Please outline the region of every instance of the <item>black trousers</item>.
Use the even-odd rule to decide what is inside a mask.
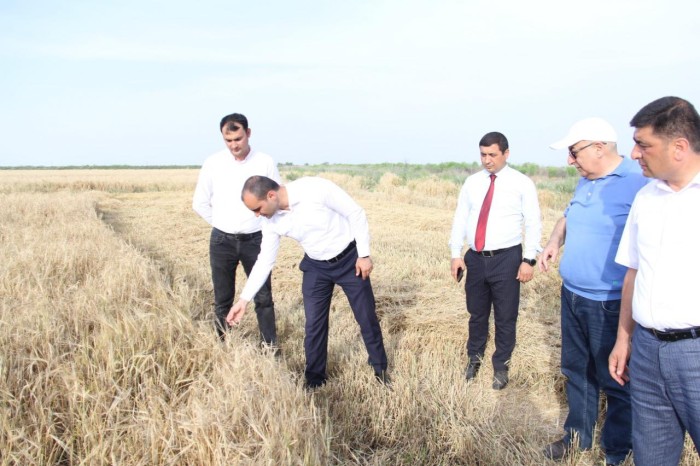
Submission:
[[[223,339],[226,331],[230,328],[225,319],[233,303],[235,291],[235,284],[236,270],[239,263],[243,265],[244,272],[248,277],[259,255],[262,238],[262,232],[257,232],[247,235],[240,235],[228,234],[213,227],[210,239],[210,261],[215,301],[215,325],[219,336]],[[274,306],[271,289],[271,279],[269,275],[266,281],[254,298],[255,308],[262,342],[270,344],[277,344],[277,339]]]
[[[507,370],[516,340],[516,325],[519,305],[520,283],[516,278],[522,259],[522,247],[519,245],[508,249],[492,257],[484,257],[469,249],[464,258],[467,269],[465,288],[467,309],[470,315],[467,345],[467,353],[470,360],[483,358],[488,336],[489,319],[492,305],[494,310],[495,332],[495,342],[496,350],[493,355],[492,362],[495,371]]]
[[[355,265],[358,257],[357,250],[353,250],[336,263],[314,260],[305,255],[299,266],[303,273],[302,289],[306,320],[304,345],[306,356],[305,378],[309,385],[319,385],[326,381],[327,352],[331,298],[335,284],[339,285],[346,295],[355,318],[360,327],[361,334],[369,357],[369,362],[377,373],[387,369],[387,359],[381,330],[376,312],[374,295],[369,277],[365,280],[355,275]]]

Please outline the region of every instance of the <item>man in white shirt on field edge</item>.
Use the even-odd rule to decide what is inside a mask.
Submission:
[[[458,282],[466,268],[467,275],[465,287],[467,309],[470,315],[467,345],[468,362],[465,376],[468,381],[474,379],[481,365],[488,337],[489,316],[493,304],[495,327],[495,351],[492,358],[494,372],[493,389],[502,390],[509,382],[508,371],[511,357],[516,341],[516,326],[519,304],[520,284],[532,280],[541,236],[540,210],[535,185],[527,176],[509,167],[506,162],[509,156],[508,140],[500,132],[491,132],[483,136],[479,143],[481,162],[484,169],[468,177],[460,192],[454,218],[449,246],[451,250],[451,274]],[[463,259],[461,253],[466,238],[469,248]],[[522,245],[523,227],[525,231],[525,243]]]
[[[275,262],[281,236],[288,236],[298,241],[304,249],[305,255],[299,266],[303,273],[302,289],[305,312],[305,346],[306,360],[305,377],[307,390],[326,384],[328,328],[331,299],[335,284],[340,285],[347,297],[361,332],[376,378],[383,383],[387,383],[387,359],[381,330],[376,313],[374,296],[369,276],[373,267],[369,246],[369,231],[365,211],[346,192],[329,180],[315,177],[304,177],[282,186],[272,179],[262,176],[254,176],[246,181],[241,196],[244,203],[254,214],[268,219],[263,226],[263,239],[260,254],[237,303],[231,309],[226,320],[232,325],[238,324],[244,315],[247,304],[269,274]]]
[[[261,222],[241,201],[240,194],[245,180],[254,175],[263,175],[279,181],[280,177],[275,161],[268,155],[251,149],[249,139],[251,133],[246,116],[235,113],[223,118],[220,123],[220,129],[227,148],[208,157],[202,166],[193,199],[193,209],[212,226],[210,241],[210,261],[215,300],[215,323],[218,334],[223,339],[229,326],[225,319],[234,301],[236,269],[239,263],[243,266],[245,273],[250,274],[259,253],[262,239]],[[271,289],[271,279],[269,274],[263,277],[259,292],[255,296],[255,306],[262,344],[278,353],[274,306]]]
[[[615,260],[628,268],[624,279],[617,340],[609,358],[609,373],[619,384],[630,383],[632,411],[632,437],[634,461],[637,466],[655,466],[678,465],[687,431],[698,450],[700,446],[700,289],[698,282],[697,266],[700,261],[700,214],[700,116],[691,103],[677,97],[665,97],[647,104],[629,122],[635,128],[632,158],[638,161],[645,176],[656,178],[639,191],[631,208]]]

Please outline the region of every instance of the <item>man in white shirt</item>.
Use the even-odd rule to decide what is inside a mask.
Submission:
[[[369,246],[369,231],[365,212],[347,193],[329,180],[313,177],[304,177],[282,186],[272,179],[262,176],[254,176],[246,181],[241,196],[244,203],[256,216],[265,216],[268,220],[264,224],[261,252],[237,303],[232,307],[226,321],[233,325],[239,323],[251,298],[262,284],[274,265],[281,236],[288,236],[298,241],[304,249],[305,255],[299,266],[303,273],[302,289],[305,312],[306,387],[312,389],[324,385],[326,381],[328,326],[331,298],[335,284],[340,285],[347,297],[361,332],[375,375],[380,382],[387,383],[387,359],[381,330],[375,308],[375,301],[369,277],[373,267]]]
[[[279,181],[280,177],[275,161],[268,155],[251,149],[249,139],[251,133],[246,116],[235,113],[223,118],[220,123],[220,129],[227,148],[208,157],[203,164],[193,198],[193,209],[212,226],[210,241],[210,261],[215,300],[215,327],[222,340],[229,327],[225,319],[234,299],[236,270],[239,262],[247,275],[251,271],[259,253],[262,239],[261,221],[241,203],[240,193],[246,179],[254,175],[263,175]],[[262,344],[278,352],[274,306],[271,289],[271,280],[268,274],[255,298],[255,305]]]
[[[619,384],[630,383],[633,426],[632,434],[634,461],[639,466],[678,465],[687,431],[698,449],[700,445],[700,290],[697,278],[697,265],[700,261],[700,214],[700,115],[688,101],[675,97],[665,97],[647,104],[632,119],[635,145],[631,155],[640,165],[645,176],[656,178],[639,191],[631,208],[615,260],[628,268],[624,280],[617,340],[609,359],[610,374]]]
[[[492,132],[484,135],[479,144],[483,170],[468,177],[461,189],[454,217],[450,242],[451,256],[451,274],[458,282],[466,268],[467,274],[465,287],[467,309],[470,315],[467,345],[468,362],[466,372],[466,380],[474,380],[481,365],[487,341],[489,320],[492,304],[494,308],[496,350],[492,358],[494,371],[493,388],[501,391],[508,383],[508,371],[511,355],[515,346],[520,284],[532,280],[541,234],[540,210],[535,185],[528,177],[507,166],[509,154],[508,141],[502,133]],[[463,259],[461,253],[466,238],[469,248]],[[525,243],[522,247],[523,226],[525,230]]]

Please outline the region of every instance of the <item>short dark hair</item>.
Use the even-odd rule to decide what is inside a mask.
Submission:
[[[480,139],[479,146],[487,147],[492,145],[496,143],[503,154],[509,147],[507,138],[500,132],[489,132]]]
[[[222,118],[220,125],[220,130],[223,132],[225,126],[230,131],[237,131],[241,127],[247,131],[248,127],[248,121],[246,117],[242,114],[238,113],[233,113]]]
[[[643,107],[629,122],[632,127],[639,128],[650,126],[655,135],[668,139],[679,137],[687,139],[693,151],[700,152],[700,116],[691,103],[679,97],[668,96],[656,100]]]
[[[277,182],[267,177],[256,175],[248,178],[244,184],[241,195],[242,199],[244,193],[248,192],[255,196],[259,200],[265,199],[269,191],[278,191],[280,186]]]

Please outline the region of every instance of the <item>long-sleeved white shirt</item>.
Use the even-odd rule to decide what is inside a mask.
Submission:
[[[226,233],[251,233],[261,230],[261,220],[242,203],[241,196],[243,185],[250,176],[263,175],[280,183],[280,177],[276,163],[269,155],[252,150],[243,161],[239,161],[227,150],[223,150],[212,155],[206,159],[199,174],[199,178],[193,197],[193,209],[212,226]]]
[[[484,250],[496,250],[511,247],[522,243],[523,225],[525,232],[525,241],[522,256],[533,260],[541,249],[540,245],[541,235],[541,225],[540,210],[535,186],[531,179],[506,165],[496,175],[493,197],[487,224]],[[451,236],[449,244],[452,258],[461,258],[465,238],[470,248],[475,249],[475,235],[480,210],[490,184],[490,173],[485,169],[468,177],[461,189],[453,221]]]
[[[369,229],[365,212],[346,192],[329,180],[315,177],[303,177],[286,185],[289,206],[289,210],[279,211],[263,224],[263,236],[260,253],[255,265],[241,294],[241,298],[247,301],[251,300],[265,281],[275,262],[281,237],[285,236],[297,240],[310,258],[317,260],[326,260],[337,256],[355,239],[359,257],[369,256]]]

